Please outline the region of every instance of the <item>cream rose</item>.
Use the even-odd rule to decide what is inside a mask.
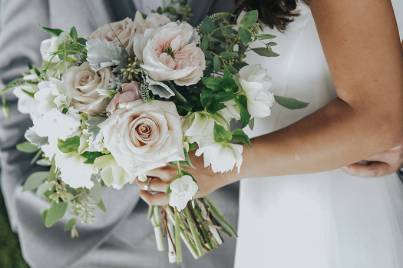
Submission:
[[[241,86],[244,91],[247,98],[247,105],[248,111],[252,117],[260,118],[270,116],[271,112],[271,108],[275,101],[274,96],[270,90],[272,83],[271,77],[269,75],[266,69],[265,69],[260,65],[249,65],[242,68],[239,72],[239,81]]]
[[[187,23],[180,23],[172,22],[156,29],[146,30],[144,36],[144,49],[140,49],[142,58],[144,63],[142,66],[148,73],[151,78],[157,81],[166,81],[173,80],[177,85],[186,86],[196,84],[201,78],[206,65],[204,53],[197,45],[198,36],[196,31],[192,26]]]
[[[104,137],[104,144],[106,149],[110,151],[119,166],[120,166],[133,178],[143,175],[148,171],[163,166],[172,161],[176,161],[184,159],[181,119],[177,112],[175,104],[171,102],[156,101],[145,103],[141,100],[137,100],[120,106],[109,118],[100,125],[101,132]]]
[[[101,93],[102,90],[106,90],[109,88],[114,77],[110,69],[105,68],[97,72],[93,71],[88,63],[86,62],[79,66],[72,67],[64,74],[63,79],[64,86],[67,91],[67,93],[71,98],[72,105],[78,110],[93,115],[99,113],[104,112],[107,105],[109,97]]]
[[[133,37],[136,31],[135,23],[129,18],[125,18],[124,20],[106,24],[102,26],[92,33],[89,37],[89,39],[99,39],[104,40],[113,44],[124,48],[128,51],[132,49],[133,43]]]

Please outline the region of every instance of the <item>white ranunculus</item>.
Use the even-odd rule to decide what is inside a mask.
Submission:
[[[181,177],[176,179],[170,184],[169,203],[170,206],[175,207],[180,211],[184,209],[189,201],[191,201],[196,194],[198,190],[198,186],[191,176],[187,175],[185,175]]]
[[[112,187],[116,189],[121,189],[125,185],[133,181],[133,178],[126,173],[124,169],[119,166],[115,160],[112,155],[106,155],[97,158],[94,163],[94,165],[98,170],[101,178],[107,187]]]
[[[70,67],[63,77],[63,82],[68,95],[71,96],[71,105],[80,111],[93,115],[104,112],[109,101],[109,97],[101,92],[102,90],[106,90],[110,88],[113,82],[114,76],[112,72],[109,68],[105,68],[97,72],[93,71],[88,62],[81,64],[83,65]]]
[[[198,36],[197,32],[190,24],[183,22],[181,23],[171,22],[163,26],[155,29],[149,29],[145,31],[140,47],[134,48],[143,60],[143,67],[147,72],[151,78],[157,81],[174,81],[177,85],[184,86],[193,85],[200,81],[206,66],[205,57],[203,52],[197,45]]]
[[[119,165],[133,178],[144,174],[148,171],[163,166],[172,161],[178,161],[184,159],[181,119],[177,112],[175,104],[171,102],[161,101],[155,101],[144,103],[141,99],[133,102],[122,104],[119,107],[110,117],[99,126],[104,139],[104,144]]]
[[[209,145],[198,148],[195,154],[199,156],[203,155],[204,161],[204,167],[207,167],[211,165],[212,170],[216,173],[221,172],[221,173],[225,172],[230,171],[236,166],[239,172],[243,159],[242,155],[243,149],[243,145],[234,144],[230,144],[214,143]]]
[[[189,127],[185,130],[185,136],[189,142],[193,143],[196,142],[199,146],[199,147],[213,143],[214,143],[214,129],[215,121],[210,115],[200,112],[196,112],[191,122]]]
[[[16,87],[13,91],[14,95],[18,98],[18,103],[17,105],[18,111],[24,114],[29,114],[33,119],[38,114],[35,99],[31,96],[24,92],[24,87],[20,86]]]
[[[42,41],[40,47],[40,51],[43,61],[55,63],[60,61],[60,58],[56,55],[54,55],[54,54],[62,43],[66,41],[67,33],[63,32],[57,37],[52,37],[48,39]]]
[[[80,123],[80,119],[73,115],[68,113],[66,114],[62,113],[55,108],[38,118],[33,121],[34,125],[33,127],[35,132],[41,137],[48,137],[50,140],[65,139],[70,137],[77,133],[81,125]]]
[[[247,98],[247,107],[249,112],[253,118],[260,118],[270,116],[271,112],[271,108],[275,101],[273,93],[269,89],[271,88],[272,82],[271,78],[266,70],[260,65],[248,65],[239,70],[239,81],[241,86],[244,91]]]
[[[94,183],[91,179],[95,171],[93,165],[84,163],[85,159],[77,154],[66,154],[58,152],[55,157],[55,163],[59,170],[61,179],[71,187],[74,188],[81,188],[81,187],[89,189],[93,187]]]

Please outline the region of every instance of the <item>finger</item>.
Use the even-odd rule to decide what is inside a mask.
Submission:
[[[140,192],[140,196],[144,201],[150,205],[163,206],[168,205],[169,201],[169,197],[168,194],[164,193],[149,193],[151,192],[141,190]]]
[[[358,163],[352,164],[344,168],[344,170],[348,173],[352,175],[364,177],[374,177],[383,176],[394,172],[394,169],[389,165],[385,163],[381,162],[369,162],[366,164],[360,164]]]
[[[143,182],[137,179],[135,181],[136,184],[138,185],[140,189],[145,190],[152,192],[167,192],[168,186],[169,188],[169,183],[161,180],[161,179],[154,177],[149,177],[150,182]]]
[[[172,167],[168,166],[166,167],[164,167],[152,170],[148,172],[147,173],[146,175],[150,177],[157,177],[164,181],[171,181],[176,177],[177,173],[176,169]]]

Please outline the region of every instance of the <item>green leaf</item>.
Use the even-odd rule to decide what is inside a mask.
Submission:
[[[216,123],[215,122],[214,129],[214,138],[216,142],[222,142],[226,143],[231,142],[232,138],[232,133],[224,128],[224,127]]]
[[[70,34],[69,32],[71,38],[75,40],[79,39],[78,38],[78,33],[76,28],[74,27],[73,26],[70,30]]]
[[[233,131],[232,136],[232,143],[248,144],[252,143],[251,142],[247,134],[241,129],[237,129]]]
[[[242,27],[239,30],[239,37],[241,42],[245,45],[247,45],[252,39],[252,35],[250,31],[249,30]]]
[[[64,140],[58,140],[58,147],[61,152],[66,153],[76,152],[78,149],[80,145],[80,138],[79,136],[75,136],[62,141]]]
[[[102,199],[97,203],[97,206],[101,211],[106,212],[107,212],[107,209]]]
[[[214,30],[215,28],[215,26],[213,20],[212,21],[211,17],[207,17],[201,22],[200,27],[200,32],[206,34],[207,34]]]
[[[94,182],[94,186],[91,189],[89,193],[89,197],[92,199],[95,204],[99,203],[102,199],[103,194],[104,192],[104,188],[98,180],[94,179],[93,182]]]
[[[252,50],[256,53],[261,56],[270,57],[276,57],[280,55],[276,53],[269,47],[260,47],[258,48],[252,48]]]
[[[255,37],[259,40],[262,40],[273,39],[277,37],[275,35],[267,34],[260,34]]]
[[[237,103],[240,110],[241,122],[241,124],[242,128],[248,125],[250,121],[251,116],[250,115],[247,108],[247,100],[246,96],[242,95],[241,95],[236,99],[236,103]]]
[[[54,36],[58,36],[64,31],[61,29],[55,28],[51,28],[43,26],[42,25],[42,29],[50,34]]]
[[[96,158],[100,157],[106,154],[102,153],[103,152],[93,152],[87,151],[83,153],[80,155],[87,159],[84,162],[84,163],[89,164],[93,164]]]
[[[297,109],[301,109],[306,107],[310,104],[302,101],[300,101],[294,98],[285,97],[281,96],[274,96],[277,103],[283,106],[284,107],[292,110]]]
[[[214,71],[218,72],[221,68],[221,61],[218,55],[215,55],[213,59],[213,63]]]
[[[43,172],[36,172],[32,174],[29,176],[24,184],[23,189],[23,191],[31,191],[39,187],[45,180],[49,175],[49,172],[45,172],[45,171]]]
[[[18,151],[31,154],[36,152],[40,149],[37,146],[27,141],[28,142],[24,142],[17,145],[16,147]]]
[[[45,226],[49,228],[51,227],[64,217],[65,214],[67,210],[68,204],[64,202],[56,203],[53,202],[50,208],[47,212],[45,216]]]
[[[208,49],[209,45],[209,40],[208,36],[204,36],[201,41],[200,48],[204,51],[206,51]]]
[[[247,12],[246,13],[242,19],[240,23],[241,25],[245,27],[249,27],[256,23],[258,19],[258,11],[256,10],[252,10]]]
[[[219,89],[221,81],[221,79],[220,78],[210,77],[203,77],[202,80],[203,85],[208,88],[214,90]]]
[[[66,231],[70,231],[74,229],[72,228],[75,228],[77,221],[75,218],[70,219],[64,226],[64,230]]]

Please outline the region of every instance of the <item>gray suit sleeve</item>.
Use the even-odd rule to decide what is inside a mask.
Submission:
[[[6,84],[17,77],[27,69],[28,63],[37,64],[40,62],[40,57],[39,48],[40,42],[47,36],[39,30],[39,25],[48,25],[48,14],[47,1],[43,0],[1,0],[0,15],[0,86],[1,88]],[[14,191],[17,185],[20,185],[29,173],[32,168],[29,161],[30,156],[22,154],[15,149],[16,144],[22,141],[25,130],[31,125],[28,116],[20,114],[16,109],[17,103],[15,96],[11,93],[7,95],[7,101],[10,108],[10,115],[7,119],[3,113],[0,114],[0,156],[2,171],[2,176],[1,186],[6,203],[10,215],[10,219],[13,229],[16,229],[15,218],[15,208]]]

